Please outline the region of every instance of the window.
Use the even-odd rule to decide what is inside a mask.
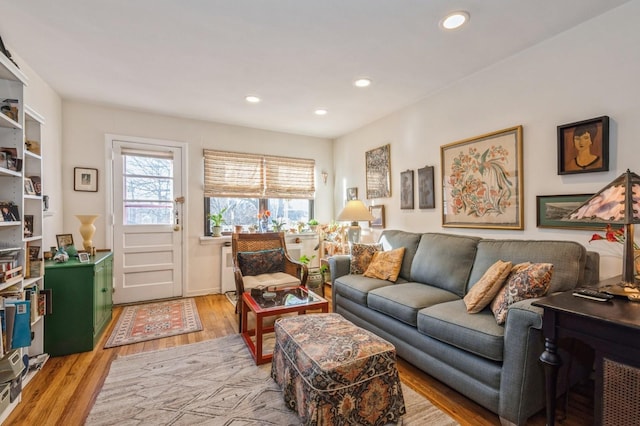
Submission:
[[[272,219],[281,220],[289,227],[293,227],[299,222],[308,222],[313,216],[313,200],[315,193],[315,160],[208,150],[204,149],[205,200],[204,213],[204,225],[205,235],[211,235],[211,225],[207,218],[209,213],[217,212],[228,206],[224,215],[225,231],[230,230],[234,225],[257,226],[259,213],[269,209]]]
[[[173,192],[173,159],[170,154],[142,154],[129,149],[122,152],[123,164],[124,200],[124,212],[123,224],[130,225],[172,224]]]

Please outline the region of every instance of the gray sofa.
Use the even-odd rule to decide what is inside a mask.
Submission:
[[[577,286],[594,285],[599,279],[599,256],[576,242],[485,239],[469,236],[438,233],[416,233],[394,230],[384,230],[379,241],[385,250],[406,247],[399,278],[396,283],[349,273],[350,256],[335,256],[329,259],[332,282],[333,310],[348,319],[393,343],[399,356],[498,415],[502,423],[523,425],[530,416],[544,407],[544,373],[538,358],[544,349],[542,333],[542,309],[530,305],[534,299],[518,302],[510,306],[505,325],[498,325],[489,307],[476,314],[468,314],[462,298],[496,260],[511,261],[515,264],[528,261],[554,263],[554,268],[549,293],[569,290]]]

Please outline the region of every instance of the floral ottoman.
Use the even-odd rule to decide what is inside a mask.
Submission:
[[[275,323],[276,340],[272,362],[271,375],[283,390],[285,403],[298,413],[305,425],[383,425],[397,422],[405,412],[401,385],[396,367],[395,347],[381,338],[353,324],[337,314],[312,314],[303,316],[280,318]]]

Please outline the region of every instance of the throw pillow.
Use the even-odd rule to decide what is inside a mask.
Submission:
[[[532,298],[544,296],[549,288],[553,270],[553,264],[547,263],[534,263],[527,266],[517,265],[514,267],[505,284],[491,304],[491,309],[495,317],[498,324],[505,324],[509,306],[519,301]]]
[[[511,272],[512,268],[512,263],[498,260],[484,274],[479,281],[477,281],[463,299],[468,313],[477,313],[483,310],[495,297],[502,287],[505,281]]]
[[[393,282],[397,281],[402,264],[403,258],[405,251],[404,246],[396,249],[388,251],[381,251],[375,252],[368,267],[364,273],[363,276],[387,280]]]
[[[251,252],[237,252],[238,265],[241,271],[243,276],[254,276],[267,273],[284,272],[284,252],[282,248],[274,249]]]
[[[363,274],[369,266],[374,253],[380,251],[382,248],[381,244],[367,244],[353,243],[351,246],[351,251],[350,274]]]

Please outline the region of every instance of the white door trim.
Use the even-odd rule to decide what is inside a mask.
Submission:
[[[106,198],[105,200],[108,213],[106,220],[106,236],[107,247],[113,247],[114,219],[114,214],[113,197],[111,189],[113,186],[113,151],[112,149],[114,141],[125,141],[139,144],[162,145],[181,148],[182,152],[181,167],[181,178],[183,186],[183,193],[178,195],[182,195],[185,199],[182,208],[181,226],[182,228],[181,238],[182,252],[182,296],[186,297],[188,278],[188,267],[187,260],[189,260],[187,239],[188,231],[188,210],[189,202],[187,173],[188,167],[188,144],[181,142],[151,138],[147,138],[106,133],[105,136],[105,178]],[[115,256],[120,254],[114,253]]]

